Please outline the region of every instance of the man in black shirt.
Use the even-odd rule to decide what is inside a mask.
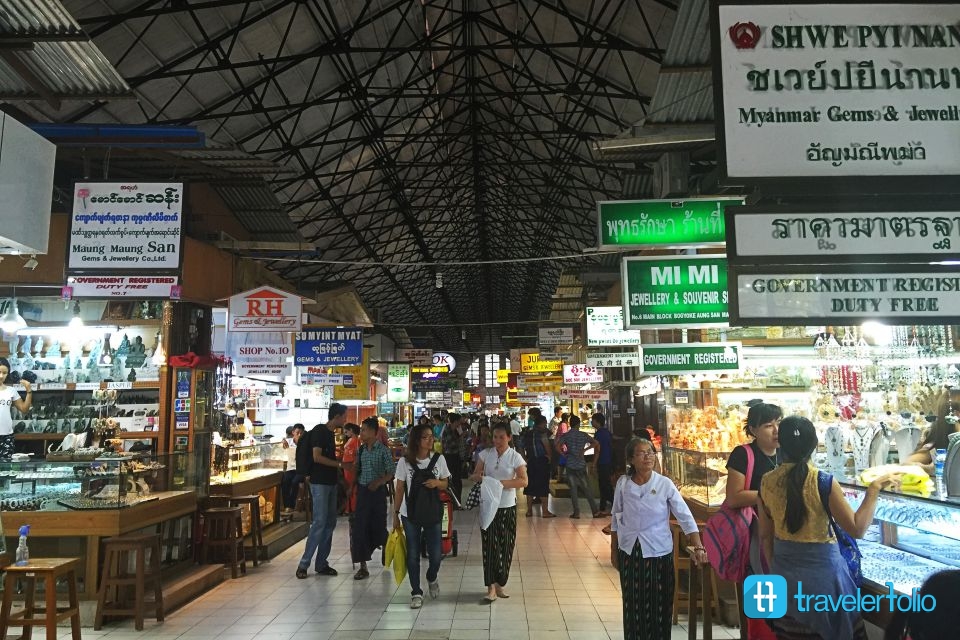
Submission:
[[[297,568],[296,577],[302,579],[307,577],[309,565],[316,553],[314,565],[316,572],[322,575],[336,576],[338,572],[327,563],[331,549],[333,532],[336,526],[337,516],[337,495],[336,490],[339,470],[343,468],[343,464],[336,459],[336,450],[334,430],[342,428],[346,421],[347,406],[334,402],[329,408],[327,425],[318,424],[307,434],[301,437],[307,437],[312,450],[313,461],[310,472],[310,486],[313,504],[313,517],[306,541],[306,548]]]

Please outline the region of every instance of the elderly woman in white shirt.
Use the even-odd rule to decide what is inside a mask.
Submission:
[[[620,573],[622,591],[624,640],[668,640],[671,636],[672,612],[674,588],[673,545],[669,521],[672,513],[686,536],[692,561],[698,565],[707,560],[695,520],[674,484],[667,478],[654,471],[656,454],[651,441],[635,438],[626,447],[627,472],[617,483],[614,496],[611,529],[611,563]]]

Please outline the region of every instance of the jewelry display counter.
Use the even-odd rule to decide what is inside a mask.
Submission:
[[[287,457],[281,443],[263,443],[247,446],[213,446],[211,454],[210,494],[235,496],[252,495],[259,495],[262,526],[266,527],[279,521],[280,499],[279,489],[283,472],[286,468]],[[249,512],[245,509],[243,521],[245,534],[249,529]]]

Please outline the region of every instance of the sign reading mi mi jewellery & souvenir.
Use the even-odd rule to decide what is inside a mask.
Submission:
[[[790,266],[757,268],[731,268],[733,302],[731,308],[732,320],[739,326],[771,324],[828,324],[842,322],[860,323],[866,321],[888,322],[894,324],[919,323],[955,324],[960,322],[960,269],[955,265],[812,265],[808,267]]]
[[[622,281],[626,329],[681,328],[727,326],[728,317],[727,268],[726,257],[682,256],[658,257],[625,257],[622,262]]]
[[[647,200],[598,202],[598,235],[600,248],[639,247],[682,248],[715,245],[721,245],[725,242],[724,229],[724,209],[727,204],[741,204],[742,198],[711,198],[707,199],[668,200]]]
[[[882,263],[915,261],[956,254],[960,246],[960,211],[925,211],[803,212],[785,211],[770,213],[759,209],[745,207],[729,220],[727,227],[729,260],[731,264],[784,263],[851,262],[877,261]]]
[[[644,345],[641,350],[644,375],[680,375],[704,373],[717,373],[734,372],[740,370],[742,350],[741,344],[734,342],[722,343],[696,343]]]
[[[786,177],[837,178],[855,176],[896,177],[958,175],[960,168],[960,6],[957,2],[867,3],[856,2],[818,3],[719,0],[713,4],[713,32],[718,126],[727,176],[743,178]]]

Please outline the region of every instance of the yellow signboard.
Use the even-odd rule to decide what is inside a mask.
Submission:
[[[543,373],[557,371],[562,371],[563,367],[563,360],[540,360],[540,353],[530,353],[526,354],[521,354],[521,373]]]
[[[463,403],[464,405],[468,404],[472,401],[472,397],[471,393],[467,392],[463,392]]]
[[[355,401],[360,400],[370,400],[369,369],[369,349],[364,347],[362,364],[354,366],[339,366],[335,367],[334,371],[339,374],[353,374],[354,378],[354,384],[351,388],[340,385],[333,387],[333,400],[338,401],[351,400]]]
[[[501,385],[507,383],[509,379],[509,375],[511,371],[508,369],[497,369],[497,383]]]

